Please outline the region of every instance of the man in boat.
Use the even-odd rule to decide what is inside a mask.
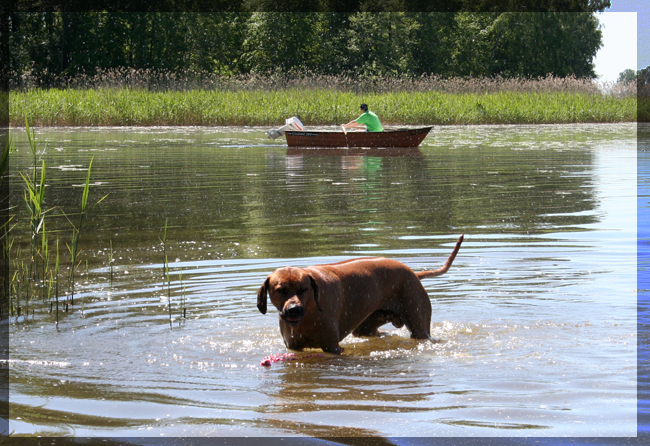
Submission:
[[[353,120],[348,123],[342,126],[347,129],[352,128],[360,128],[365,129],[369,132],[382,132],[383,128],[379,119],[376,114],[369,110],[367,104],[363,103],[359,106],[362,113],[356,120]]]

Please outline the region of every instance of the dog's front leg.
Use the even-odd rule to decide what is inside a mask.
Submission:
[[[327,343],[329,344],[322,345],[321,348],[324,352],[339,355],[341,354],[343,350],[339,345],[338,343]]]

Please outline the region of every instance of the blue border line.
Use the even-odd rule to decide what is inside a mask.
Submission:
[[[650,435],[650,342],[650,279],[650,139],[650,123],[640,124],[637,131],[637,435],[647,440]]]

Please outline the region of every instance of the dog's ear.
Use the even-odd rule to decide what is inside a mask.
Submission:
[[[320,306],[319,303],[318,299],[319,295],[319,288],[316,282],[312,276],[310,274],[310,279],[314,297],[315,302],[319,311],[323,311]]]
[[[262,314],[266,314],[267,310],[267,297],[269,285],[269,278],[268,276],[264,283],[261,287],[258,292],[257,299],[257,308]]]

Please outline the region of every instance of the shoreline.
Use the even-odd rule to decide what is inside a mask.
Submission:
[[[265,131],[271,128],[265,125],[176,125],[172,124],[168,125],[44,125],[30,126],[32,130],[45,129],[94,129],[98,130],[105,129],[132,129],[165,130],[177,128],[180,129],[214,129],[220,131],[227,129],[238,130]],[[519,126],[524,127],[528,126],[532,127],[555,126],[590,125],[598,126],[603,125],[612,125],[616,124],[631,125],[635,124],[642,125],[650,124],[649,123],[637,121],[617,121],[615,122],[577,122],[555,123],[541,123],[505,124],[501,123],[495,124],[450,124],[432,125],[435,127],[447,128],[458,127],[500,127]],[[330,125],[308,125],[308,130],[333,130],[340,129],[340,125],[336,124]],[[385,124],[384,127],[393,130],[396,128],[417,128],[425,126],[425,124],[409,124],[397,125]],[[7,127],[1,127],[15,131],[20,131],[25,132],[25,125],[14,124],[13,122]],[[279,123],[274,127],[280,127],[284,123]]]

